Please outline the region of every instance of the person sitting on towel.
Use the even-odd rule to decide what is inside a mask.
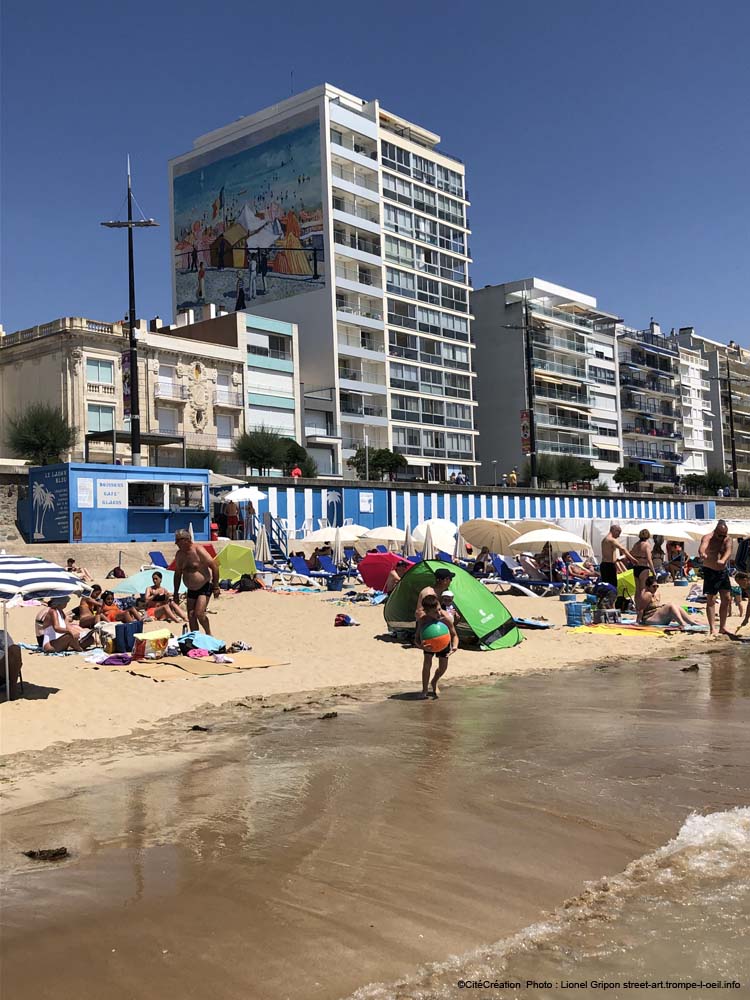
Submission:
[[[687,626],[694,626],[700,624],[687,615],[680,606],[674,603],[666,604],[659,603],[657,596],[658,584],[654,575],[649,575],[646,579],[636,604],[638,623],[658,626],[667,625],[674,621],[683,628]]]

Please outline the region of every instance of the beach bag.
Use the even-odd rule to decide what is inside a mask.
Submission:
[[[126,577],[125,571],[120,566],[116,566],[106,575],[106,579],[116,578],[118,579],[122,579]]]
[[[147,633],[137,633],[135,636],[135,644],[133,650],[133,659],[137,660],[154,659],[159,659],[164,657],[167,653],[168,644],[169,640],[172,636],[170,630],[157,630]]]
[[[178,640],[178,644],[183,655],[187,655],[191,649],[203,649],[211,653],[217,652],[222,653],[226,652],[226,648],[225,643],[212,636],[203,633],[198,631],[184,633]]]
[[[129,623],[118,623],[115,627],[115,652],[120,653],[131,653],[135,642],[135,636],[140,627],[140,623],[135,622]]]
[[[262,586],[258,580],[253,576],[249,574],[243,574],[240,579],[236,589],[240,592],[254,591],[258,589],[262,589]]]

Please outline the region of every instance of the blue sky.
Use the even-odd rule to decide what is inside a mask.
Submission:
[[[749,282],[748,130],[750,6],[740,0],[621,3],[579,0],[517,3],[401,3],[253,4],[229,0],[215,6],[193,0],[102,4],[99,0],[41,1],[33,5],[5,4],[2,26],[2,275],[0,318],[9,331],[68,314],[115,320],[127,310],[126,252],[124,234],[102,229],[98,222],[123,213],[125,155],[132,153],[136,194],[145,212],[163,225],[137,234],[137,293],[139,315],[171,317],[167,159],[188,150],[196,136],[290,95],[290,71],[297,92],[326,80],[362,97],[379,97],[383,105],[442,134],[444,149],[467,162],[475,287],[534,274],[596,295],[602,307],[641,327],[653,316],[665,327],[693,325],[710,337],[750,344],[746,310],[736,308]]]

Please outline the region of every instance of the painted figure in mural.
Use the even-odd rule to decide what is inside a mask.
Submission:
[[[245,293],[242,278],[242,273],[238,271],[236,291],[236,298],[235,311],[242,311],[246,308]]]
[[[219,242],[217,251],[218,257],[218,261],[217,266],[218,270],[223,270],[225,265],[225,240],[221,239]]]
[[[203,301],[205,294],[205,267],[202,261],[201,262],[198,271],[196,295],[198,301]]]
[[[257,297],[257,279],[258,267],[256,257],[253,255],[250,261],[250,287],[249,291],[251,301]]]
[[[264,295],[267,293],[266,277],[268,272],[268,253],[264,253],[260,255],[260,261],[259,270],[262,286],[260,293]]]
[[[190,272],[197,272],[198,268],[198,260],[197,249],[194,245],[191,251],[190,262]]]

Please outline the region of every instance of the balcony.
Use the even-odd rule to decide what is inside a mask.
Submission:
[[[548,359],[540,358],[535,356],[532,360],[533,368],[539,370],[558,374],[586,381],[588,377],[585,367],[577,367]]]
[[[548,333],[533,331],[532,338],[532,342],[546,348],[565,351],[579,355],[583,355],[587,354],[587,344],[584,337],[565,337]]]
[[[583,458],[593,458],[597,457],[595,451],[590,447],[588,443],[567,443],[556,441],[547,441],[538,439],[536,443],[537,452],[542,453],[560,455],[570,455]]]
[[[686,449],[711,451],[714,447],[713,439],[688,437],[685,437],[684,442],[684,446]]]
[[[679,352],[676,348],[672,346],[668,338],[662,335],[653,333],[649,330],[645,331],[632,330],[628,329],[619,339],[623,341],[635,341],[661,353],[667,354],[675,358],[679,358]]]
[[[371,270],[366,267],[358,267],[349,265],[337,260],[336,262],[335,271],[337,279],[354,284],[367,286],[379,290],[382,294],[382,283],[380,271]]]
[[[623,434],[631,434],[643,436],[656,437],[674,439],[682,439],[682,433],[671,429],[659,428],[653,426],[641,424],[623,424]]]
[[[338,129],[331,129],[331,148],[334,153],[343,151],[344,155],[353,154],[364,159],[377,162],[377,143],[373,140],[368,140],[363,137],[355,137],[352,133],[344,132]]]
[[[342,247],[377,258],[381,258],[381,245],[379,240],[373,240],[361,235],[357,232],[353,230],[346,230],[339,227],[334,227],[334,242],[338,247]],[[380,264],[379,260],[372,263]]]
[[[550,317],[557,320],[575,325],[583,328],[588,332],[593,332],[594,328],[594,322],[582,316],[567,312],[557,308],[543,305],[538,302],[530,301],[528,304],[532,313]]]
[[[590,434],[597,433],[596,428],[592,427],[589,422],[569,417],[563,417],[548,413],[541,413],[537,411],[535,415],[537,427],[556,427]]]
[[[114,384],[109,383],[87,382],[86,387],[87,395],[92,395],[112,398],[115,396],[116,392]]]
[[[293,372],[293,360],[292,355],[289,351],[276,350],[256,345],[249,345],[247,349],[248,357],[247,363],[249,367],[260,368],[276,371]]]
[[[664,367],[658,363],[658,359],[649,360],[649,356],[641,352],[632,349],[630,352],[619,353],[619,358],[620,364],[626,366],[634,366],[638,368],[646,368],[659,373],[664,379],[674,379],[678,374],[678,367],[675,365]]]
[[[377,299],[353,295],[349,296],[336,294],[336,311],[344,321],[350,316],[354,317],[360,322],[368,322],[374,324],[381,325],[383,321],[383,312]]]
[[[338,369],[339,379],[365,384],[373,389],[373,391],[386,393],[387,389],[385,379],[385,365],[370,365],[364,364],[360,366],[349,366],[340,363]]]
[[[683,456],[675,452],[670,450],[654,448],[647,451],[633,446],[625,446],[624,451],[625,457],[646,462],[649,461],[655,461],[668,462],[674,464],[680,464],[683,460]]]
[[[555,383],[535,382],[534,387],[534,397],[549,400],[553,400],[585,406],[591,406],[591,401],[587,391],[580,392],[560,386]]]
[[[337,334],[337,343],[340,352],[357,356],[363,356],[363,352],[380,355],[383,360],[385,357],[385,347],[382,341],[370,332],[364,330],[357,333],[345,333],[339,330]]]
[[[214,390],[213,399],[214,407],[235,408],[244,409],[244,398],[242,392],[221,388]]]
[[[344,181],[349,184],[369,190],[377,194],[379,190],[378,185],[378,180],[375,165],[371,171],[365,168],[358,168],[354,166],[345,165],[334,160],[332,160],[331,169],[333,178]]]
[[[183,401],[187,400],[187,386],[177,383],[162,381],[156,381],[154,388],[154,396],[158,399],[165,399]]]
[[[333,211],[350,217],[340,221],[357,224],[357,220],[367,224],[368,229],[374,227],[380,228],[380,217],[376,206],[366,201],[359,201],[355,198],[344,198],[334,194],[332,201]]]
[[[349,419],[365,420],[374,419],[379,420],[380,423],[387,423],[386,412],[383,407],[366,404],[357,404],[350,401],[342,401],[340,405],[340,410],[342,417]]]
[[[646,392],[674,396],[680,394],[680,389],[667,382],[660,382],[656,380],[645,379],[635,375],[624,372],[620,374],[620,386],[634,388]]]

